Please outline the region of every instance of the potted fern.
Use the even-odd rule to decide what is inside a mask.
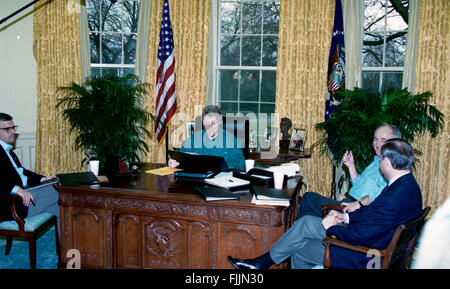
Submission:
[[[70,124],[70,129],[77,133],[74,145],[76,149],[82,149],[86,157],[82,160],[81,167],[86,162],[92,159],[100,160],[100,169],[104,168],[105,161],[112,156],[130,162],[139,161],[139,152],[148,152],[148,146],[144,140],[144,136],[150,136],[146,126],[151,115],[144,110],[143,99],[148,90],[148,84],[140,82],[136,76],[132,75],[120,76],[107,75],[90,77],[81,85],[73,82],[70,86],[57,88],[63,92],[63,97],[58,100],[57,107],[62,107],[62,115]]]
[[[428,104],[433,93],[429,92],[413,95],[405,89],[393,89],[380,94],[361,89],[357,87],[353,90],[346,90],[338,91],[337,97],[342,101],[333,113],[332,111],[329,119],[315,125],[316,129],[324,132],[323,137],[312,146],[319,146],[321,154],[333,154],[333,163],[340,163],[346,150],[352,150],[357,170],[360,174],[373,160],[373,150],[372,143],[374,130],[381,124],[386,123],[396,125],[402,133],[404,139],[411,143],[419,135],[428,131],[433,138],[443,129],[443,115],[435,106]],[[417,155],[422,153],[416,150]]]

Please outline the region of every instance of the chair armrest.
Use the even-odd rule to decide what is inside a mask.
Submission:
[[[339,211],[340,210],[342,210],[346,207],[342,205],[330,204],[325,204],[320,208],[322,208],[323,216],[325,217],[327,214],[327,210],[331,209]]]
[[[15,194],[0,194],[0,198],[7,199],[11,200],[11,204],[10,207],[12,215],[14,219],[18,225],[19,229],[19,231],[25,231],[24,225],[25,227],[25,221],[17,214],[16,207],[16,202],[22,202],[22,198],[19,196]]]
[[[385,254],[385,250],[376,249],[376,248],[362,246],[356,245],[352,245],[348,243],[338,239],[337,238],[336,236],[332,235],[333,236],[328,236],[323,239],[323,243],[325,247],[325,251],[323,263],[325,269],[326,268],[327,269],[331,267],[331,263],[330,246],[332,245],[347,249],[365,254],[370,251],[370,250],[375,249],[379,251],[382,258]]]

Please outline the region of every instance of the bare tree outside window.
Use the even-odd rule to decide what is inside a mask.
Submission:
[[[91,61],[91,74],[95,75],[114,74],[119,75],[134,74],[135,66],[137,31],[137,27],[140,3],[140,0],[119,0],[114,3],[108,0],[86,0],[89,30]]]
[[[276,71],[278,54],[278,38],[280,7],[280,1],[256,0],[218,0],[218,32],[218,46],[216,70],[217,103],[224,113],[253,113],[257,115],[264,113],[268,114],[267,125],[271,126],[270,114],[275,111]],[[251,126],[254,130],[258,130],[259,124],[254,122]]]
[[[408,25],[409,0],[361,0],[364,5],[362,37],[362,87],[380,92],[392,88],[401,88],[404,63],[405,63]]]

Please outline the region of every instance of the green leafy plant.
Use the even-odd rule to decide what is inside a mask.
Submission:
[[[436,136],[443,127],[444,122],[442,113],[434,106],[428,103],[433,93],[429,92],[413,95],[405,89],[398,89],[390,90],[382,94],[358,88],[347,90],[338,91],[338,98],[342,101],[331,114],[329,119],[314,126],[325,133],[323,137],[312,146],[319,146],[321,154],[332,154],[335,165],[340,162],[346,150],[352,150],[357,170],[360,174],[373,160],[374,152],[372,143],[373,139],[373,133],[380,124],[385,123],[396,125],[400,130],[405,140],[412,142],[415,137],[428,131],[432,138]],[[415,151],[420,156],[420,151]]]
[[[74,145],[76,149],[84,149],[85,157],[82,161],[81,165],[92,159],[99,159],[102,168],[107,155],[117,156],[127,161],[139,161],[139,152],[148,152],[148,146],[145,142],[143,136],[151,136],[146,127],[151,115],[144,110],[143,97],[148,92],[148,84],[140,82],[136,76],[132,75],[121,76],[108,75],[100,77],[96,76],[89,78],[81,85],[73,82],[70,86],[57,88],[63,92],[63,97],[58,100],[57,107],[63,107],[62,114],[63,118],[69,121],[71,130],[77,133]]]

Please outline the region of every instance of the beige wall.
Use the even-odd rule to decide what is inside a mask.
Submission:
[[[35,134],[36,130],[37,101],[36,74],[36,63],[34,59],[32,50],[33,44],[33,20],[32,7],[29,8],[14,16],[0,26],[0,111],[7,113],[13,116],[15,124],[19,125],[19,139],[21,134],[30,133]],[[0,20],[21,8],[30,2],[30,0],[0,0]]]

